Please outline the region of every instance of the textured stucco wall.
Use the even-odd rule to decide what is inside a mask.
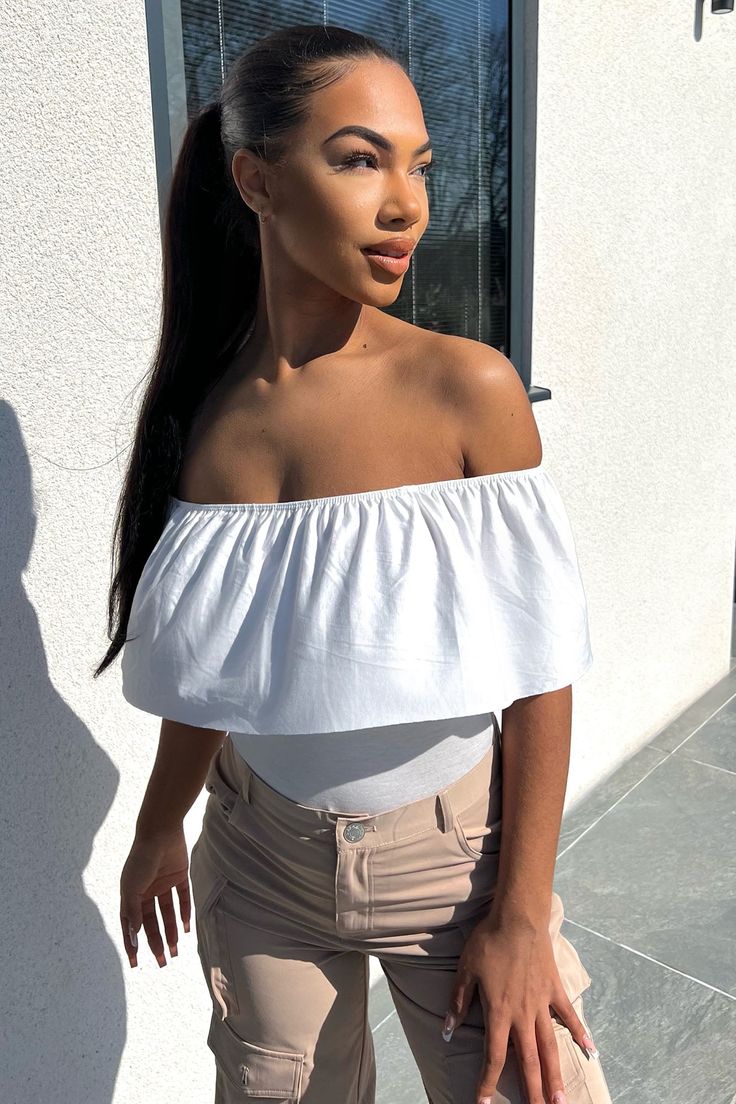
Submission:
[[[589,603],[594,665],[574,689],[575,711],[568,801],[572,801],[655,734],[729,669],[736,505],[736,317],[729,298],[736,279],[736,217],[731,197],[736,161],[736,120],[732,92],[736,71],[736,16],[704,16],[701,40],[695,41],[692,6],[668,3],[649,9],[629,2],[585,8],[542,2],[539,16],[538,103],[533,354],[535,381],[551,388],[552,400],[535,406],[548,464],[556,475],[573,523]]]
[[[181,938],[179,957],[161,970],[144,947],[139,971],[129,970],[120,939],[118,881],[156,749],[158,722],[128,707],[120,695],[118,667],[96,682],[89,673],[103,653],[111,523],[140,380],[148,367],[157,325],[160,247],[144,5],[24,5],[1,0],[0,21],[5,49],[0,177],[4,203],[0,327],[3,354],[2,699],[3,770],[3,1051],[0,1098],[10,1104],[50,1099],[66,1104],[177,1100],[189,1104],[211,1099],[213,1063],[204,1043],[210,1005],[191,933]],[[734,392],[736,221],[731,198],[736,159],[733,98],[736,17],[705,17],[701,41],[694,38],[691,7],[671,2],[649,9],[628,2],[581,9],[559,1],[543,3],[540,15],[533,350],[534,381],[552,388],[552,401],[535,404],[546,456],[571,515],[589,602],[595,666],[576,686],[570,804],[719,678],[728,668],[733,580],[736,468]],[[190,843],[199,831],[204,794],[186,819]]]

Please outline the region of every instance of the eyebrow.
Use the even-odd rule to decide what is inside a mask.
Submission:
[[[323,141],[322,146],[338,137],[348,134],[354,134],[389,152],[393,152],[395,148],[393,143],[377,132],[367,127],[358,125],[347,125],[340,128]],[[432,142],[430,138],[424,144],[414,150],[412,156],[416,156],[432,149]]]

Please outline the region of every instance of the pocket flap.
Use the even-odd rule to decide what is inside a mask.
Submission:
[[[223,1071],[237,1087],[242,1095],[288,1101],[298,1101],[300,1097],[302,1072],[305,1054],[267,1049],[241,1039],[230,1026],[227,1019],[223,1020],[213,1013],[207,1041]]]

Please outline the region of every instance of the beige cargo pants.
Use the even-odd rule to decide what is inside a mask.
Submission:
[[[215,1104],[234,1104],[245,1099],[310,1104],[375,1104],[376,1077],[373,1040],[368,1021],[368,954],[378,956],[430,1104],[473,1104],[484,1055],[484,1018],[477,989],[467,1016],[447,1043],[440,1034],[466,934],[490,906],[497,877],[501,822],[501,759],[498,733],[493,746],[476,767],[440,793],[380,814],[340,815],[295,803],[268,786],[239,755],[228,736],[213,760],[205,783],[210,793],[201,834],[192,850],[190,869],[196,920],[197,947],[214,1006],[207,1042],[216,1059]],[[568,1104],[612,1104],[600,1062],[589,1059],[553,1015]],[[584,1023],[581,995],[592,981],[570,942],[560,932],[564,908],[554,893],[549,927],[564,988]],[[493,1104],[526,1104],[523,1082],[512,1043]]]

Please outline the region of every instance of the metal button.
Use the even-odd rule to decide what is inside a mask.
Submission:
[[[350,842],[356,842],[361,840],[365,834],[365,829],[361,823],[354,822],[347,825],[344,829],[343,834],[344,838]]]

